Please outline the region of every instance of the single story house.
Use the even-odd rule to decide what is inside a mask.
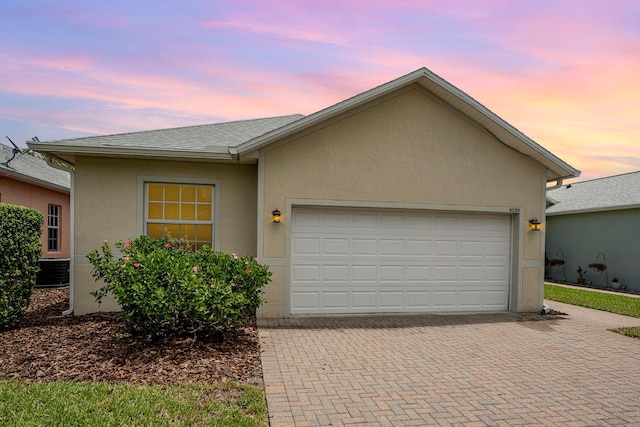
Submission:
[[[72,192],[74,215],[72,309],[76,314],[118,309],[114,301],[99,307],[89,293],[102,285],[92,280],[86,254],[103,243],[143,235],[180,237],[226,252],[257,255],[273,272],[259,316],[277,318],[300,315],[407,312],[496,311],[538,312],[543,303],[544,233],[531,223],[544,222],[547,183],[578,176],[579,172],[516,129],[468,95],[424,67],[305,117],[298,115],[28,144],[31,148],[75,167]]]
[[[546,239],[547,259],[564,261],[564,265],[560,264],[547,266],[547,274],[552,280],[577,282],[577,267],[586,270],[585,280],[597,286],[609,287],[613,278],[618,278],[621,285],[631,290],[640,291],[640,228],[640,171],[564,185],[549,191],[548,196]],[[606,264],[606,270],[602,272],[589,268],[589,264]]]
[[[42,213],[44,221],[42,229],[41,243],[42,253],[40,263],[41,271],[38,276],[37,285],[55,285],[68,283],[69,279],[70,237],[70,175],[69,171],[49,165],[46,160],[32,153],[0,144],[0,202],[28,207],[37,210]]]

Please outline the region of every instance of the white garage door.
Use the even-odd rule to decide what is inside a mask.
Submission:
[[[511,224],[509,215],[378,210],[313,208],[293,208],[290,286],[290,307],[293,314],[402,312],[475,311],[508,310],[511,240]]]

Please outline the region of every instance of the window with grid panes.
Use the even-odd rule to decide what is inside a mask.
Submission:
[[[198,249],[205,245],[213,247],[213,196],[214,186],[203,184],[145,183],[145,232],[149,237],[158,238],[172,238],[186,240],[193,244],[194,249]]]
[[[47,226],[47,250],[50,252],[54,252],[59,251],[60,239],[60,213],[61,207],[57,205],[50,204],[48,205]]]

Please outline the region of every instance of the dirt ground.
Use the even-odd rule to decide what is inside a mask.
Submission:
[[[262,381],[259,341],[255,320],[220,343],[183,338],[152,344],[133,337],[123,332],[116,313],[100,313],[82,316],[62,317],[61,313],[68,308],[68,288],[54,289],[34,289],[27,317],[22,320],[16,329],[0,332],[0,377],[19,379],[29,382],[60,381],[95,382],[130,382],[144,384],[161,384],[185,382],[215,383],[230,380],[261,385]]]

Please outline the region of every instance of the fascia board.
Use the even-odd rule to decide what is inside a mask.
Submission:
[[[575,214],[588,213],[593,213],[602,212],[623,210],[636,209],[640,208],[640,204],[636,204],[632,205],[616,206],[598,207],[596,208],[576,209],[571,210],[556,212],[547,212],[545,216],[558,216]]]
[[[29,148],[40,153],[82,155],[93,156],[120,156],[133,157],[183,159],[218,160],[232,160],[228,147],[224,146],[217,147],[213,150],[207,151],[197,151],[193,150],[187,151],[150,149],[142,148],[132,148],[106,145],[98,147],[96,146],[86,146],[64,145],[40,143],[28,143]]]
[[[0,168],[0,175],[8,178],[45,188],[68,194],[70,193],[70,188],[56,184],[36,178],[14,171],[10,169]]]

